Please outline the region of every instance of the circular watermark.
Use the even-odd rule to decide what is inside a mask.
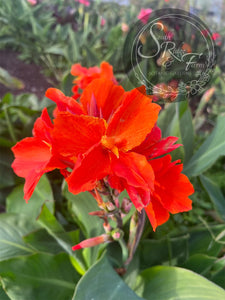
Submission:
[[[203,92],[207,84],[210,82],[216,62],[216,50],[210,29],[196,16],[188,12],[178,9],[167,8],[154,11],[149,14],[144,15],[141,19],[132,26],[125,41],[123,52],[123,59],[125,70],[131,83],[136,87],[141,85],[145,85],[147,94],[154,95],[153,99],[171,102],[190,97]]]

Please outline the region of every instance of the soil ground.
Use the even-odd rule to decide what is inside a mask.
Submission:
[[[41,68],[33,63],[28,64],[22,61],[18,58],[18,54],[11,50],[0,50],[0,67],[8,71],[10,75],[14,76],[23,81],[24,85],[25,85],[24,89],[19,90],[11,89],[0,84],[0,99],[5,93],[10,92],[16,95],[23,93],[33,93],[37,95],[39,99],[42,99],[44,95],[47,88],[53,86],[47,80],[41,72]]]

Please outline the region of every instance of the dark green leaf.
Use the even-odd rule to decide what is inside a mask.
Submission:
[[[209,179],[208,177],[201,175],[200,178],[200,180],[210,199],[212,201],[223,220],[225,220],[225,198],[221,190],[216,184],[216,183]]]
[[[25,216],[10,214],[0,214],[0,261],[5,260],[17,256],[31,254],[36,252],[31,246],[26,244],[23,240],[22,237],[39,228],[38,224],[36,224],[29,219],[29,217]]]
[[[101,259],[88,270],[86,274],[82,277],[77,286],[72,300],[88,300],[92,299],[101,300],[122,300],[126,299],[133,300],[141,300],[141,298],[136,295],[124,282],[115,271],[110,264],[105,254]]]
[[[34,192],[27,204],[24,199],[23,185],[17,186],[7,198],[7,212],[22,214],[29,215],[30,218],[34,220],[37,218],[41,211],[42,205],[45,203],[48,208],[51,212],[52,213],[54,213],[54,202],[52,190],[49,182],[46,176],[45,174],[40,180],[34,191]]]
[[[63,253],[55,256],[44,254],[37,254],[25,257],[16,258],[0,263],[0,275],[2,284],[7,293],[12,300],[42,300],[46,299],[63,300],[71,299],[76,283],[79,279],[79,276],[73,268],[70,262],[67,254]]]

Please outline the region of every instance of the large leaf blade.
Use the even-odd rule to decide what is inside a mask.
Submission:
[[[221,155],[225,155],[225,141],[224,137],[225,127],[225,116],[219,116],[217,120],[217,123],[213,131],[203,144],[202,144],[198,150],[184,167],[184,173],[189,176],[196,176],[207,170]]]
[[[148,269],[142,272],[139,277],[137,283],[137,287],[136,292],[146,300],[180,300],[178,299],[187,300],[206,300],[225,299],[225,291],[220,287],[211,282],[200,275],[188,270],[176,267],[161,266],[157,266]]]

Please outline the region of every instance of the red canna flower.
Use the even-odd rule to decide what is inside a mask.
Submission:
[[[72,88],[73,94],[74,92],[73,98],[77,99],[81,95],[78,90],[80,89],[82,90],[88,86],[94,79],[102,78],[111,80],[115,83],[117,83],[113,73],[113,69],[111,65],[110,64],[106,62],[102,62],[99,68],[95,66],[96,67],[87,68],[83,67],[79,64],[74,64],[71,68],[71,74],[76,77],[78,77],[72,82],[76,85]]]
[[[60,91],[56,89],[48,89],[45,95],[57,103],[58,111],[52,124],[45,108],[42,115],[35,123],[32,137],[23,140],[13,147],[15,160],[12,166],[17,175],[25,178],[25,200],[29,199],[39,179],[43,174],[56,168],[60,169],[66,179],[70,191],[75,194],[85,191],[92,191],[98,184],[99,180],[103,179],[109,183],[112,188],[122,192],[125,188],[137,210],[145,209],[154,230],[159,225],[165,222],[169,217],[169,213],[177,213],[191,209],[191,200],[187,197],[193,193],[193,188],[187,177],[181,173],[183,165],[172,162],[169,155],[163,156],[181,145],[174,145],[178,138],[173,137],[161,138],[161,132],[156,123],[160,107],[152,102],[150,97],[145,95],[143,88],[135,89],[126,93],[123,88],[113,83],[112,78],[108,79],[101,77],[94,80],[84,89],[79,104],[73,97],[67,97]]]

